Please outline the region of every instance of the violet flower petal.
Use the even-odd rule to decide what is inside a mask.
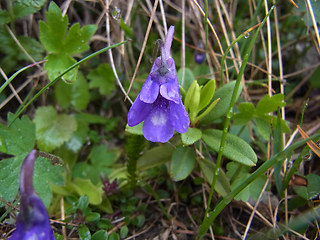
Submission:
[[[171,101],[169,102],[170,112],[170,120],[173,126],[176,131],[182,134],[184,133],[188,130],[190,123],[190,121],[187,113],[182,103],[181,98],[179,104],[177,104]]]
[[[169,109],[169,105],[168,100],[164,99],[163,97],[159,96],[155,103],[154,102],[153,108],[147,117],[144,122],[143,129],[143,133],[145,138],[150,141],[155,142],[160,142],[164,143],[168,141],[173,135],[174,133],[174,129],[170,121],[169,114],[170,114]]]
[[[144,121],[147,116],[151,110],[152,108],[152,104],[149,104],[144,102],[140,100],[140,93],[138,96],[131,107],[128,113],[128,125],[131,127],[135,126],[141,122]]]
[[[162,97],[166,98],[166,99],[174,102],[177,104],[179,104],[180,98],[179,89],[179,85],[176,83],[172,81],[170,82],[165,83],[160,86],[160,93]]]
[[[32,150],[28,156],[27,156],[22,164],[21,168],[19,190],[21,195],[20,206],[20,212],[17,218],[16,230],[9,239],[12,240],[55,240],[54,236],[46,209],[41,199],[37,195],[34,190],[33,185],[33,176],[34,162],[37,156],[36,150]]]
[[[160,85],[159,82],[155,81],[152,81],[150,76],[149,75],[142,87],[140,94],[140,100],[146,103],[152,103],[157,99],[159,92]]]

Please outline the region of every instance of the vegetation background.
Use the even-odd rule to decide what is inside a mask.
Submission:
[[[319,138],[320,39],[318,27],[320,19],[320,2],[313,0],[300,1],[234,0],[227,1],[215,0],[140,0],[63,0],[0,0],[0,71],[1,75],[0,102],[0,239],[7,239],[15,228],[15,219],[19,209],[18,185],[20,166],[26,155],[34,148],[39,149],[34,178],[35,189],[46,205],[57,239],[194,239],[202,237],[206,239],[319,239],[319,197],[320,189],[319,148],[316,143]],[[147,142],[141,134],[141,126],[130,128],[126,126],[128,110],[139,92],[159,51],[159,40],[164,40],[167,28],[171,25],[176,26],[171,53],[175,61],[181,94],[191,120],[190,130],[184,135],[177,134],[166,144]]]

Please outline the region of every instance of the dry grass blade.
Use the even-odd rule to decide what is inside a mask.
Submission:
[[[311,140],[310,139],[307,143],[311,150],[319,157],[320,157],[320,149],[316,143],[315,143]],[[304,139],[305,139],[309,138],[308,134],[305,132],[303,130],[298,124],[297,127],[299,131],[299,132]]]

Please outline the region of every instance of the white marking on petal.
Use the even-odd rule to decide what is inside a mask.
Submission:
[[[154,126],[162,126],[166,124],[168,118],[166,114],[163,112],[159,112],[155,113],[151,118],[151,121]]]

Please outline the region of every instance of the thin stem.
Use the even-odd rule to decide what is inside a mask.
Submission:
[[[202,237],[215,219],[220,213],[232,200],[238,194],[251,183],[263,174],[274,165],[279,161],[291,155],[294,150],[299,147],[303,146],[308,141],[320,137],[320,132],[311,137],[306,139],[301,140],[293,144],[271,158],[267,161],[263,163],[260,167],[247,178],[242,182],[232,191],[220,201],[204,220],[200,227],[198,234],[198,238]]]
[[[246,51],[244,55],[243,61],[237,78],[232,97],[226,116],[226,119],[224,124],[223,133],[221,138],[219,150],[217,159],[216,163],[216,167],[214,171],[212,182],[207,204],[207,208],[205,212],[205,216],[202,225],[206,222],[211,203],[215,185],[220,167],[224,150],[224,146],[226,141],[228,131],[232,115],[232,110],[235,104],[237,99],[237,95],[240,88],[241,79],[243,75],[249,56],[259,32],[274,8],[274,5],[265,17],[263,21],[259,26]],[[221,61],[221,70],[220,74],[223,74],[223,63],[229,50],[235,43],[235,42],[240,40],[248,32],[244,32],[234,41],[232,43],[228,48]]]

